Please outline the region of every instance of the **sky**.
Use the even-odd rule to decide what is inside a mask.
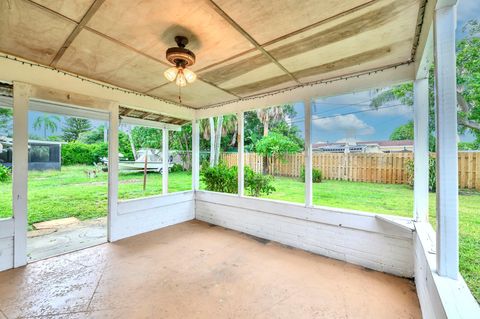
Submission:
[[[341,95],[333,97],[321,99],[316,99],[312,104],[312,143],[325,142],[330,142],[388,140],[391,133],[394,128],[404,124],[411,120],[413,115],[412,108],[398,103],[391,103],[387,107],[376,110],[370,107],[370,101],[376,92],[363,92]],[[304,118],[303,103],[297,103],[294,107],[297,113],[294,119],[292,119],[292,124],[298,126],[303,134]]]

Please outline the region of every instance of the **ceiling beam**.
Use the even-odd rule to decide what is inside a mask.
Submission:
[[[135,109],[129,108],[124,108],[127,110],[122,114],[120,115],[125,116],[127,116],[133,112],[135,111]]]
[[[71,33],[57,53],[49,65],[55,67],[56,65],[67,49],[78,35],[85,26],[90,20],[104,2],[106,0],[95,0],[80,21]]]
[[[282,65],[269,53],[249,34],[239,25],[224,11],[212,0],[210,0],[214,10],[221,16],[234,28],[248,40],[252,44],[265,56],[272,62],[276,65],[284,72],[289,75],[291,79],[300,84],[300,82]]]
[[[151,115],[153,115],[153,113],[148,112],[146,113],[139,118],[144,119],[145,119]]]
[[[372,70],[346,76],[322,80],[317,82],[307,83],[301,86],[293,87],[263,94],[246,97],[240,100],[234,100],[229,102],[216,105],[207,106],[196,111],[196,119],[208,118],[208,117],[234,113],[242,111],[246,111],[283,104],[300,102],[308,98],[318,98],[362,91],[389,86],[413,80],[415,77],[413,63],[405,63],[400,65],[396,65],[383,69]]]

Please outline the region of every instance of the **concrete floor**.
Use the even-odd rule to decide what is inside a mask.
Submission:
[[[53,318],[421,318],[417,296],[412,281],[377,272],[251,237],[234,231],[212,226],[198,221],[192,221],[134,237],[110,244],[101,245],[29,264],[23,268],[0,272],[0,318],[36,317]]]
[[[75,251],[107,242],[107,218],[105,217],[81,221],[74,218],[68,218],[35,224],[42,227],[37,230],[29,231],[27,237],[27,254],[28,262],[39,260],[46,258],[63,254],[69,252]]]

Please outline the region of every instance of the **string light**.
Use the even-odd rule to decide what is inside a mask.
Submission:
[[[270,96],[278,95],[286,92],[290,92],[297,89],[305,87],[311,87],[323,84],[329,84],[340,81],[354,78],[358,78],[361,76],[376,74],[390,69],[396,69],[399,67],[413,63],[413,59],[409,61],[395,64],[376,69],[345,76],[343,76],[326,80],[322,80],[314,81],[302,84],[298,84],[294,86],[265,93],[240,98],[235,100],[231,100],[198,108],[203,109],[218,108],[230,104],[242,101],[248,101],[260,99]],[[101,87],[139,96],[145,96],[170,104],[185,108],[191,109],[193,108],[157,97],[142,93],[140,93],[99,83],[93,80],[59,70],[55,68],[36,63],[20,60],[15,57],[13,57],[6,55],[0,55],[0,57],[6,59],[27,64],[33,67],[34,66],[55,71],[64,75],[80,79],[99,86]]]
[[[232,100],[206,106],[199,109],[205,109],[218,108],[230,104],[242,101],[248,101],[260,99],[271,96],[273,96],[288,92],[293,91],[297,89],[309,86],[310,87],[323,84],[328,84],[354,78],[360,78],[360,76],[370,75],[375,74],[391,69],[395,69],[399,67],[413,63],[413,60],[409,60],[409,61],[386,66],[372,71],[372,70],[362,72],[345,76],[341,76],[339,77],[326,80],[322,80],[314,81],[285,88],[265,93],[240,98],[236,100]]]
[[[1,58],[21,63],[23,65],[27,64],[33,67],[38,67],[54,71],[65,76],[76,78],[99,86],[103,88],[110,89],[133,95],[140,96],[144,96],[148,97],[164,102],[168,104],[175,105],[179,107],[191,109],[190,107],[180,104],[167,100],[154,96],[142,93],[140,93],[129,90],[116,87],[99,83],[93,80],[86,78],[73,74],[48,66],[40,64],[22,60],[16,58],[8,55],[0,55],[0,59]]]

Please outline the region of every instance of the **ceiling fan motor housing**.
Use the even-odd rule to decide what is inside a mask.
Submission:
[[[179,47],[174,47],[167,49],[166,54],[166,58],[169,62],[173,64],[184,68],[188,66],[192,66],[195,62],[195,54],[191,51],[185,48],[188,43],[188,38],[181,36],[175,36],[175,40],[178,46]]]

